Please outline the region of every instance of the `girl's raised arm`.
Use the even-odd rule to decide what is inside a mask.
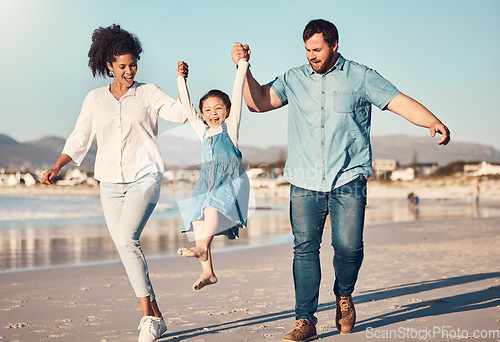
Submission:
[[[238,63],[238,68],[233,86],[231,111],[229,116],[226,120],[226,125],[228,134],[231,140],[236,147],[238,147],[239,129],[242,107],[242,102],[243,92],[247,70],[248,70],[249,63],[243,59],[240,59]]]
[[[191,125],[195,131],[200,140],[202,140],[206,127],[202,120],[197,113],[191,101],[189,93],[187,88],[186,79],[179,74],[179,66],[178,69],[178,73],[177,82],[179,93],[179,98],[182,104],[182,108],[188,119]],[[188,65],[184,63],[187,66]]]

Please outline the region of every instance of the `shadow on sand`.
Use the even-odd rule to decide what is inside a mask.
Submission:
[[[500,286],[494,286],[483,290],[446,297],[437,298],[427,301],[401,306],[394,311],[357,322],[353,332],[365,330],[369,327],[375,329],[411,319],[441,315],[452,313],[470,311],[492,307],[500,305]],[[354,302],[358,305],[363,303],[376,301],[443,288],[470,283],[483,280],[500,277],[500,272],[490,272],[449,278],[424,281],[371,290],[362,292],[354,298]],[[193,329],[189,329],[165,334],[157,341],[180,341],[190,338],[215,334],[241,327],[248,327],[294,317],[294,310],[286,310],[213,325]],[[335,310],[335,301],[318,305],[318,312],[329,310]],[[339,334],[336,330],[321,334],[317,337],[324,338]]]

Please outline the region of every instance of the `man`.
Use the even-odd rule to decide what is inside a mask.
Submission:
[[[334,289],[337,307],[336,316],[337,329],[342,333],[350,333],[355,323],[356,316],[351,294],[354,288],[363,257],[363,233],[366,198],[366,182],[372,171],[372,164],[370,138],[371,105],[399,114],[415,125],[429,128],[431,136],[440,133],[442,137],[437,144],[446,145],[450,139],[449,131],[436,117],[421,104],[401,93],[390,83],[373,70],[346,59],[338,53],[338,31],[333,23],[319,19],[308,23],[303,33],[303,39],[309,64],[291,69],[266,85],[260,85],[248,70],[244,93],[245,101],[251,112],[264,112],[288,105],[288,155],[284,176],[291,183],[290,196],[290,216],[294,242],[293,272],[295,289],[295,304],[296,321],[293,325],[293,331],[284,337],[284,341],[310,341],[317,338],[316,327],[317,319],[314,315],[317,309],[321,276],[319,254],[324,224],[329,213],[331,221],[335,276]],[[233,59],[244,50],[249,50],[248,46],[236,42],[232,51]]]

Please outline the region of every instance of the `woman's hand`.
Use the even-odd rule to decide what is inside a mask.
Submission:
[[[188,75],[188,64],[183,61],[179,61],[177,67],[177,74],[178,76],[182,76],[183,78],[187,79]]]
[[[42,184],[47,185],[45,186],[49,187],[52,185],[51,180],[59,175],[59,169],[55,168],[53,168],[43,173]]]
[[[47,185],[45,186],[50,187],[52,185],[51,180],[52,180],[59,175],[60,170],[67,164],[72,161],[72,159],[69,155],[65,154],[62,154],[59,158],[58,160],[51,169],[43,173],[42,182],[42,184]]]

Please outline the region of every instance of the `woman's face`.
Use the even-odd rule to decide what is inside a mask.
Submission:
[[[218,97],[213,96],[209,97],[203,101],[202,110],[202,116],[204,120],[208,125],[208,126],[212,128],[216,128],[220,126],[225,120],[229,115],[230,109],[224,104],[223,100]]]
[[[135,75],[136,75],[138,67],[136,58],[132,54],[128,53],[123,55],[115,56],[115,60],[112,64],[108,62],[108,69],[114,73],[114,82],[117,82],[121,85],[128,88],[133,85]]]

